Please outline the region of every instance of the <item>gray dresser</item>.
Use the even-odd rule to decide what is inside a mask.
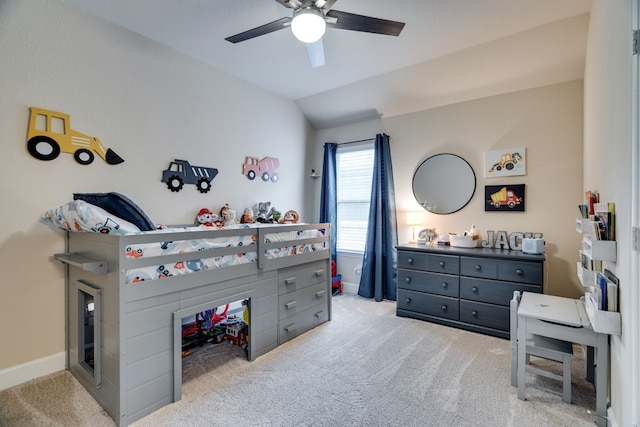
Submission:
[[[448,246],[422,246],[407,244],[398,246],[398,274],[397,315],[424,320],[504,338],[509,338],[509,303],[515,290],[542,293],[544,278],[544,255],[525,254],[519,251],[479,248],[456,248]]]

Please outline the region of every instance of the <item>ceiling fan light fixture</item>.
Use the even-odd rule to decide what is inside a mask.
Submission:
[[[322,37],[326,29],[326,24],[323,12],[315,7],[310,7],[296,10],[291,23],[291,30],[297,39],[305,43],[315,43]]]

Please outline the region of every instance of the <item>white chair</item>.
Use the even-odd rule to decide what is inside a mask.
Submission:
[[[525,372],[531,372],[546,377],[561,381],[563,385],[563,400],[567,403],[571,403],[571,361],[573,353],[573,346],[571,342],[564,341],[530,334],[527,338],[526,344],[526,361]],[[521,297],[520,292],[514,290],[514,294],[510,304],[510,330],[511,352],[511,382],[512,386],[517,386],[518,345],[521,345],[517,339],[518,318],[517,313]],[[530,362],[530,356],[534,356],[557,362],[562,363],[563,367],[563,375],[556,374],[531,365]]]

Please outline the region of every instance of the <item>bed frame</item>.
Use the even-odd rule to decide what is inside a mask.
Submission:
[[[119,236],[88,233],[67,232],[65,253],[53,257],[67,265],[66,302],[67,329],[66,334],[66,367],[91,394],[119,426],[125,426],[170,403],[181,399],[182,377],[181,331],[182,319],[211,308],[242,300],[249,303],[249,336],[248,359],[253,360],[300,334],[331,319],[331,285],[329,223],[262,226],[258,228],[169,232]],[[206,270],[127,285],[125,278],[128,269],[238,253],[238,247],[212,249],[193,253],[132,259],[125,257],[126,247],[136,244],[233,236],[254,235],[256,244],[242,247],[243,252],[255,252],[256,262]],[[271,243],[264,237],[270,232],[326,229],[323,236]],[[270,259],[265,255],[267,250],[292,245],[324,243],[324,249],[293,254],[285,257]],[[88,301],[93,303],[93,324],[88,324],[85,312]],[[95,347],[91,362],[87,364],[88,343]]]

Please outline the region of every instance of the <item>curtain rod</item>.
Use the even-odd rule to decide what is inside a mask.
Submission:
[[[341,143],[335,143],[340,146],[345,145],[347,145],[359,143],[371,141],[375,141],[377,139],[375,138],[367,138],[369,139],[364,139],[360,140],[352,141]]]

